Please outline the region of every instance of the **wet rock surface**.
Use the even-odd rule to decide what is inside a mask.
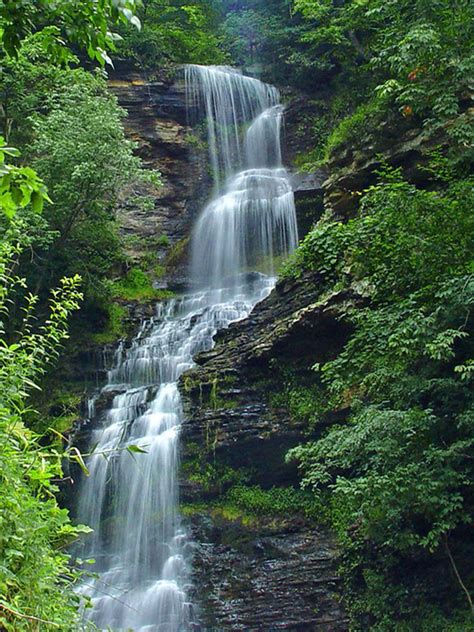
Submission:
[[[322,529],[305,527],[293,519],[283,528],[264,526],[244,527],[237,522],[213,521],[202,517],[193,519],[193,537],[197,543],[194,554],[194,568],[201,581],[196,596],[200,605],[200,619],[205,622],[206,630],[234,630],[268,632],[280,630],[334,632],[347,630],[347,622],[339,601],[337,567],[337,554],[331,536]]]
[[[218,334],[215,349],[198,356],[196,369],[184,376],[181,381],[185,404],[185,422],[183,430],[183,474],[189,473],[188,463],[196,457],[196,446],[200,451],[200,459],[219,467],[247,473],[247,483],[264,488],[298,486],[298,475],[295,465],[284,462],[288,449],[308,439],[303,426],[291,421],[288,411],[272,406],[270,392],[279,392],[278,380],[273,375],[272,366],[282,358],[295,364],[328,360],[344,343],[350,329],[341,317],[341,306],[362,300],[358,294],[339,293],[318,302],[319,279],[315,274],[296,281],[280,283],[268,299],[258,305],[249,318]],[[348,629],[345,615],[340,603],[337,552],[333,537],[327,530],[297,515],[248,520],[244,512],[230,519],[216,511],[229,486],[224,482],[202,485],[191,478],[182,480],[181,493],[183,503],[196,507],[189,521],[195,547],[192,579],[196,589],[195,602],[199,605],[203,630],[249,630],[254,631],[298,630],[342,631]]]
[[[187,245],[192,223],[210,192],[211,180],[207,165],[207,148],[197,143],[188,124],[183,69],[177,68],[170,71],[163,71],[151,76],[127,63],[118,63],[114,72],[110,74],[108,86],[128,115],[123,123],[128,137],[137,144],[136,151],[147,168],[158,170],[161,174],[162,186],[157,189],[151,185],[136,183],[124,193],[123,200],[118,217],[123,235],[129,238],[127,252],[131,258],[139,260],[145,250],[154,254],[158,262],[168,267],[166,278],[160,278],[160,287],[180,285],[186,282]],[[153,204],[141,205],[135,201],[139,196],[149,196]]]

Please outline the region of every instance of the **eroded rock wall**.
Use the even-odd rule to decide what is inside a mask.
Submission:
[[[192,132],[188,120],[183,70],[178,67],[150,75],[126,63],[118,63],[109,80],[109,87],[127,113],[124,123],[127,136],[136,143],[136,151],[146,167],[156,170],[161,174],[162,186],[157,189],[142,183],[136,183],[124,193],[118,218],[123,235],[129,238],[126,243],[127,252],[131,258],[140,261],[145,250],[156,257],[158,262],[165,266],[167,273],[156,280],[159,287],[179,287],[187,284],[187,260],[189,240],[193,220],[209,195],[212,184],[208,168],[207,148]],[[152,202],[144,205],[136,202],[138,197],[148,195]]]
[[[193,580],[205,630],[315,630],[342,631],[347,629],[347,622],[339,600],[341,590],[337,575],[338,558],[333,536],[314,519],[308,519],[295,508],[286,515],[252,515],[226,508],[226,492],[235,482],[231,473],[245,475],[245,486],[257,485],[266,490],[276,487],[298,487],[298,474],[293,464],[284,463],[288,449],[308,439],[306,425],[293,422],[286,408],[274,405],[272,395],[282,390],[278,363],[290,363],[295,371],[306,371],[310,362],[329,360],[347,340],[349,326],[339,319],[341,305],[347,306],[361,299],[356,293],[330,296],[323,302],[318,301],[318,275],[280,284],[269,298],[257,306],[249,318],[218,334],[216,348],[197,357],[197,368],[181,378],[185,405],[185,423],[183,433],[182,501],[191,526],[195,546]],[[200,476],[207,468],[213,473],[210,479]]]

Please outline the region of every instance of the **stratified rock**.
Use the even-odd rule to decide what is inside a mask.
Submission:
[[[446,150],[452,142],[447,133],[447,128],[455,122],[459,124],[464,118],[469,125],[474,124],[474,108],[467,108],[467,100],[462,104],[465,109],[459,117],[434,132],[428,128],[420,129],[411,122],[402,119],[382,121],[375,133],[358,139],[357,144],[347,143],[334,152],[328,164],[329,177],[323,185],[325,196],[325,204],[342,220],[353,217],[357,210],[361,193],[377,181],[377,171],[384,163],[392,166],[401,168],[404,176],[408,181],[420,186],[429,185],[429,173],[426,169],[431,159],[433,150]]]
[[[124,193],[123,199],[118,218],[122,233],[130,238],[126,246],[129,257],[139,260],[145,250],[156,254],[156,263],[166,264],[168,256],[189,237],[193,221],[209,194],[211,182],[207,167],[207,147],[191,142],[191,128],[187,125],[186,100],[183,72],[178,67],[171,71],[160,71],[151,78],[129,64],[118,63],[108,82],[109,87],[127,113],[124,123],[127,136],[137,144],[136,152],[141,158],[145,166],[160,172],[163,185],[159,188],[137,183]],[[165,280],[161,279],[161,287],[166,287],[168,281],[178,280],[181,285],[186,279],[185,265],[187,258],[185,252],[179,265],[174,261]],[[139,195],[151,197],[153,204],[143,207],[135,201]],[[166,245],[160,244],[160,238],[167,239]]]
[[[286,451],[308,439],[304,425],[291,421],[287,410],[273,407],[268,393],[280,390],[278,373],[273,370],[273,364],[284,361],[301,367],[331,359],[345,343],[350,329],[341,317],[341,308],[362,300],[358,293],[340,292],[319,300],[319,276],[312,274],[298,280],[279,283],[269,298],[257,306],[249,318],[218,334],[215,348],[197,357],[198,367],[181,378],[185,405],[185,421],[183,429],[183,475],[199,448],[201,461],[247,475],[247,483],[267,489],[274,487],[298,486],[298,474],[294,465],[285,463]],[[182,500],[197,508],[191,519],[192,539],[196,543],[192,577],[204,630],[247,630],[251,631],[292,630],[344,631],[348,629],[346,617],[340,604],[337,551],[332,535],[325,529],[295,514],[273,521],[269,516],[266,520],[248,523],[243,515],[232,520],[213,509],[225,500],[226,484],[217,482],[206,487],[183,479]]]
[[[208,523],[201,518],[193,521],[193,538],[198,542],[194,554],[194,568],[200,582],[196,596],[200,606],[199,617],[206,629],[257,632],[285,630],[308,632],[343,632],[347,630],[347,620],[338,599],[337,551],[329,534],[323,529],[288,524],[286,528],[269,528],[261,524],[247,527],[227,521]]]

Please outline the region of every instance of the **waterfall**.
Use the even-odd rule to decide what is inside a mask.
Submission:
[[[210,159],[215,179],[215,195],[199,217],[193,233],[192,275],[202,289],[160,305],[154,318],[145,322],[128,350],[120,345],[101,397],[113,400],[107,412],[97,415],[97,398],[90,402],[89,413],[95,421],[90,443],[94,453],[86,460],[90,475],[82,481],[78,504],[78,519],[94,529],[81,543],[80,557],[94,559],[93,575],[81,583],[80,592],[91,600],[83,615],[100,629],[171,632],[196,629],[198,615],[188,599],[191,558],[189,538],[178,511],[179,438],[182,421],[181,402],[177,384],[180,376],[193,366],[194,355],[212,348],[215,332],[249,315],[255,305],[270,293],[274,285],[274,259],[286,255],[296,247],[297,235],[293,195],[281,158],[280,137],[283,112],[276,89],[224,67],[189,66],[186,70],[187,93],[191,109],[202,109],[208,131]]]

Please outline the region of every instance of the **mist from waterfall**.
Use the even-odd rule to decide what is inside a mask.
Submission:
[[[178,383],[180,376],[193,366],[193,356],[212,347],[215,333],[248,316],[256,304],[268,296],[274,285],[274,260],[288,254],[297,246],[297,232],[293,196],[287,175],[282,165],[280,138],[283,112],[276,89],[228,68],[191,66],[186,69],[186,84],[190,110],[201,116],[207,125],[210,161],[214,174],[215,194],[198,219],[193,233],[192,276],[201,289],[158,306],[156,316],[145,323],[129,348],[119,347],[100,398],[112,401],[107,411],[98,414],[92,402],[89,408],[93,429],[89,445],[95,450],[86,463],[91,475],[82,481],[78,504],[78,519],[95,530],[81,542],[80,557],[94,559],[93,574],[81,584],[80,593],[90,598],[92,607],[84,611],[85,620],[93,622],[100,629],[170,632],[198,629],[198,612],[189,601],[193,548],[178,509],[179,440],[183,418]]]

